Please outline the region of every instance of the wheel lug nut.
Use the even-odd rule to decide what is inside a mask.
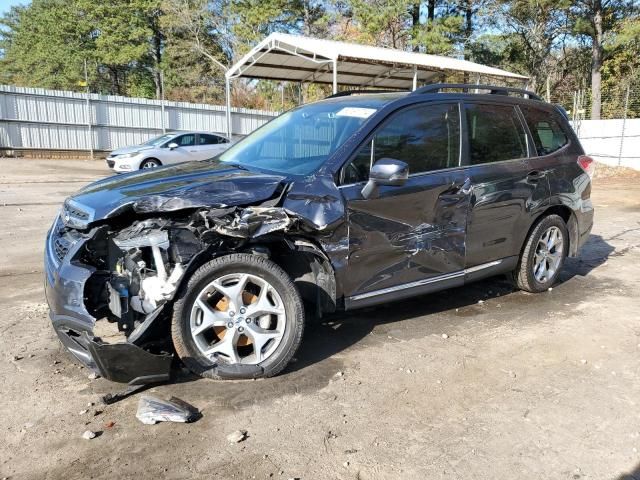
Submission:
[[[229,329],[233,328],[234,324],[233,322],[229,322],[227,325],[227,326]]]
[[[242,333],[244,330],[244,328],[243,327],[239,327],[238,330],[238,331]]]
[[[251,323],[252,319],[251,321],[251,318],[246,318],[246,323]]]
[[[246,310],[245,308],[240,308],[240,313],[243,314],[247,311]]]
[[[229,314],[230,317],[232,317],[236,314],[235,313],[234,311],[230,311]]]

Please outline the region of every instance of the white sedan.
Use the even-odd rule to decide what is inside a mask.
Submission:
[[[112,151],[106,160],[108,167],[118,173],[134,171],[140,169],[154,168],[159,166],[197,160],[203,160],[214,157],[231,146],[232,142],[224,136],[205,132],[174,132],[155,137],[140,145],[125,147]]]

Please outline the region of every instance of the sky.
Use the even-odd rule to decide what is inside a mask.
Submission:
[[[24,4],[28,3],[28,0],[0,0],[0,14],[4,14],[10,10],[11,6],[17,5]]]

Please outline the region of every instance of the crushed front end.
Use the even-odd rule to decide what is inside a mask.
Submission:
[[[105,378],[118,382],[134,384],[160,382],[168,379],[173,355],[167,345],[148,343],[147,328],[155,315],[140,314],[125,306],[124,295],[131,289],[125,274],[107,272],[109,263],[120,264],[128,254],[118,255],[111,242],[105,239],[106,227],[98,227],[83,231],[66,226],[59,215],[47,236],[45,254],[45,291],[53,327],[64,346],[80,361]],[[117,329],[122,335],[114,344],[95,335],[96,319],[104,319],[117,325]],[[157,308],[156,317],[161,312]]]
[[[45,291],[54,328],[64,346],[79,360],[105,378],[113,381],[134,384],[152,383],[168,380],[173,356],[173,350],[167,326],[171,312],[171,304],[183,280],[201,259],[239,250],[253,239],[288,229],[293,222],[281,207],[231,207],[191,209],[185,212],[165,212],[162,217],[151,214],[123,215],[108,221],[90,222],[91,215],[84,206],[67,202],[47,236],[45,255]]]

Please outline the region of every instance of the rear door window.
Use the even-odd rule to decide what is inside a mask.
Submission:
[[[568,139],[558,120],[557,116],[552,113],[532,107],[520,106],[533,138],[539,156],[548,155],[560,149],[568,143]]]
[[[526,134],[515,107],[506,105],[486,104],[477,104],[473,103],[465,105],[469,145],[469,158],[471,165],[488,163],[527,157],[527,147]]]
[[[383,158],[390,158],[400,160],[408,164],[410,175],[459,166],[460,152],[460,120],[458,103],[454,104],[426,104],[405,109],[393,114],[378,130],[371,141],[362,147],[350,164],[345,168],[344,185],[367,180],[372,164]]]
[[[207,134],[199,134],[199,145],[216,145],[220,143],[223,143],[221,137],[215,135]]]

